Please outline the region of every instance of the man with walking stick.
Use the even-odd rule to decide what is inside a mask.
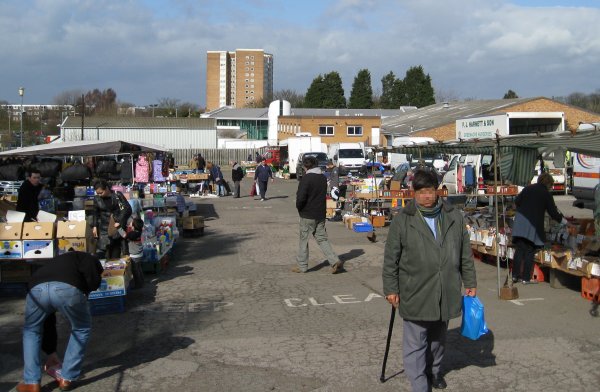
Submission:
[[[446,334],[449,320],[460,316],[462,305],[461,283],[464,284],[466,295],[476,296],[476,274],[467,230],[461,212],[437,197],[436,191],[438,184],[437,176],[431,171],[419,170],[414,173],[412,185],[416,197],[392,220],[386,244],[382,277],[384,293],[387,299],[398,311],[403,320],[403,359],[405,371],[414,392],[428,392],[432,388],[446,389],[446,383],[441,372],[441,365],[445,349]]]

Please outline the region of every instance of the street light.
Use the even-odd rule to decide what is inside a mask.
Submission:
[[[20,87],[18,91],[21,98],[21,106],[20,125],[20,146],[22,149],[23,145],[23,99],[24,91],[25,91],[24,87]]]

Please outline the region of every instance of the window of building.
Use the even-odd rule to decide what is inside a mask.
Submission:
[[[347,129],[347,135],[350,136],[362,136],[363,134],[363,127],[361,126],[348,126]]]
[[[245,56],[245,59],[249,59],[249,56]],[[252,55],[252,57],[253,57],[253,56]]]
[[[255,65],[255,62],[253,61],[249,64],[251,65]]]
[[[248,71],[249,69],[249,67],[245,67],[245,71]]]
[[[324,136],[333,136],[334,134],[334,127],[329,125],[321,125],[323,126],[319,126],[319,135]]]
[[[249,73],[245,73],[246,78],[247,77],[250,76]]]
[[[250,59],[254,60],[254,56],[252,56],[254,55],[250,56]]]
[[[254,73],[251,73],[250,76],[253,77],[254,77]]]

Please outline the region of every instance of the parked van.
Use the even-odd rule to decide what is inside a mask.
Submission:
[[[486,182],[494,181],[493,166],[493,155],[487,155],[478,154],[470,155],[458,154],[452,156],[448,169],[442,178],[439,188],[448,190],[448,194],[451,195],[464,193],[469,194],[479,194],[483,196],[478,197],[478,201],[483,202],[488,201],[485,192]]]
[[[573,205],[582,205],[586,208],[594,209],[594,192],[595,188],[600,182],[600,157],[595,157],[583,154],[574,154],[573,167],[573,186],[572,193],[576,200]]]
[[[350,173],[359,174],[366,174],[366,159],[364,145],[361,141],[357,143],[333,143],[329,145],[328,156],[339,169],[340,175],[346,175]]]

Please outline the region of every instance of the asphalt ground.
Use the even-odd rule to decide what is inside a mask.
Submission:
[[[334,249],[345,261],[345,272],[333,276],[314,240],[310,242],[310,273],[302,274],[289,272],[295,261],[298,238],[298,217],[295,208],[296,181],[277,180],[269,186],[267,201],[261,202],[251,197],[197,199],[199,209],[206,218],[205,235],[197,238],[179,238],[167,270],[157,275],[146,274],[146,287],[128,293],[126,313],[94,317],[93,331],[84,363],[84,375],[76,390],[86,391],[334,391],[410,391],[402,366],[402,322],[396,318],[384,384],[379,381],[391,308],[382,296],[381,268],[387,229],[376,229],[377,242],[370,242],[364,233],[354,233],[339,222],[327,222],[327,230]],[[600,387],[600,319],[589,315],[591,303],[581,297],[576,281],[573,288],[554,289],[547,283],[518,287],[520,298],[512,302],[497,299],[497,266],[477,261],[478,294],[486,308],[485,316],[490,332],[475,342],[460,336],[460,319],[451,320],[444,366],[449,391],[598,391]],[[0,298],[0,391],[12,390],[22,375],[21,334],[24,298]],[[59,352],[64,352],[69,327],[59,315]],[[44,391],[58,390],[55,382],[45,375],[42,381]],[[568,216],[568,197],[560,196],[556,201]],[[242,189],[248,194],[251,180],[244,180]],[[573,209],[578,213],[591,215],[590,211]]]

